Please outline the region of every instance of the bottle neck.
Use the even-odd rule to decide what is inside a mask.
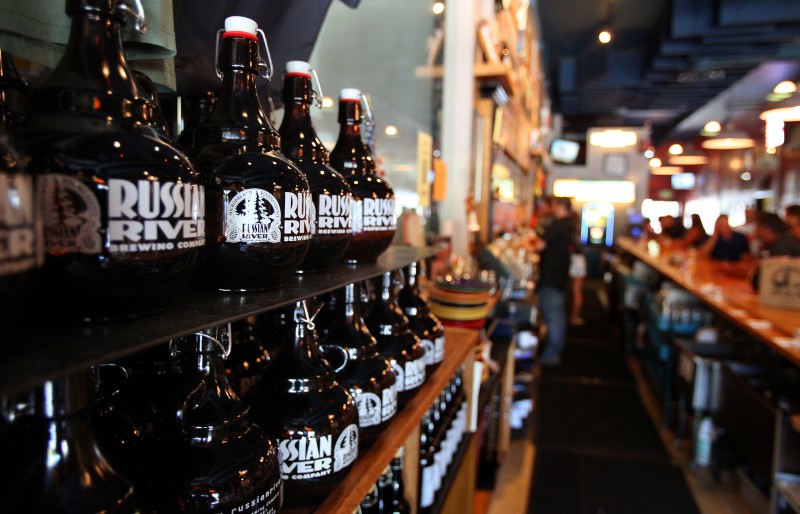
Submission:
[[[228,37],[222,39],[218,61],[223,77],[218,101],[209,117],[208,125],[221,132],[210,136],[229,143],[246,145],[251,144],[273,150],[280,150],[280,137],[272,125],[259,97],[256,81],[258,75],[259,53],[258,43],[254,40],[242,37]],[[201,130],[200,135],[201,140],[209,136]]]
[[[41,88],[70,88],[86,90],[115,95],[131,100],[139,96],[131,71],[123,52],[121,33],[121,19],[111,13],[89,12],[72,12],[70,35],[64,55],[48,81]]]
[[[360,101],[340,100],[338,120],[340,124],[340,130],[339,139],[353,140],[357,139],[361,143],[361,112]]]
[[[281,139],[281,151],[289,158],[296,161],[307,159],[317,163],[328,164],[329,160],[329,155],[317,134],[311,119],[312,90],[310,77],[298,74],[285,76],[282,98],[286,110],[279,131]]]

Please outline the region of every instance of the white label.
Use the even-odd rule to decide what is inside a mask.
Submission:
[[[423,358],[413,361],[405,362],[404,390],[411,390],[420,387],[425,382],[425,370],[426,364],[424,356]]]
[[[353,224],[352,222],[353,233],[357,233],[375,231],[390,231],[396,229],[396,219],[394,209],[394,199],[382,199],[365,198],[354,201],[352,209],[353,215]]]
[[[33,182],[30,176],[18,174],[11,175],[0,172],[0,276],[19,273],[32,268],[41,263],[43,255],[41,251],[41,246],[37,244],[37,238],[34,211],[34,198]]]
[[[381,415],[382,421],[386,421],[392,418],[397,413],[397,390],[395,385],[382,391],[382,398],[383,402],[382,406]]]
[[[277,199],[269,192],[255,187],[236,193],[231,199],[226,210],[225,227],[226,241],[232,243],[271,243],[275,244],[283,242],[304,241],[310,239],[313,231],[312,215],[313,203],[309,193],[296,194],[291,192],[283,193],[284,204],[282,209]]]
[[[315,213],[314,234],[327,235],[351,234],[352,230],[352,196],[329,195],[321,194],[317,196],[319,209],[314,208]]]
[[[445,340],[444,336],[441,336],[435,339],[435,358],[434,363],[438,363],[443,361],[445,353]]]
[[[357,457],[358,451],[358,429],[356,425],[352,424],[347,427],[339,436],[337,440],[334,452],[334,472],[337,472],[351,465]]]
[[[381,399],[375,393],[359,391],[354,395],[359,414],[359,426],[363,428],[377,425],[381,423]]]
[[[430,507],[433,503],[435,490],[434,490],[437,480],[438,470],[436,465],[434,464],[422,468],[422,479],[420,484],[421,488],[420,493],[420,507],[425,508]]]
[[[48,253],[63,254],[71,253],[98,254],[102,249],[100,205],[92,191],[80,181],[68,176],[57,174],[45,174],[39,178],[37,185],[37,202],[40,207],[44,229],[45,251]]]
[[[111,252],[128,253],[171,251],[199,247],[205,244],[204,191],[203,186],[181,183],[142,180],[135,182],[118,179],[108,179],[108,234]]]
[[[279,445],[281,460],[281,479],[286,480],[301,480],[325,476],[333,473],[333,458],[332,435],[326,435],[318,438],[310,437],[302,437],[298,439],[281,440]]]
[[[435,358],[435,347],[434,342],[428,339],[421,339],[422,344],[425,350],[425,358],[424,358],[426,365],[432,365],[436,363]]]
[[[280,480],[275,480],[273,484],[267,490],[262,493],[249,498],[242,503],[233,507],[227,508],[225,510],[215,511],[221,514],[277,514],[278,510],[281,506],[282,488],[282,484]]]
[[[391,364],[396,376],[395,388],[397,392],[403,392],[405,389],[405,373],[403,368],[395,359],[391,359]]]

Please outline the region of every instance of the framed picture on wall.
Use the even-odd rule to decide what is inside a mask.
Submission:
[[[621,154],[607,154],[603,156],[602,172],[605,176],[616,177],[623,177],[627,175],[628,167],[628,156]]]

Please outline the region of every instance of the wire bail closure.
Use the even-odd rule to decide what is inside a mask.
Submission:
[[[324,95],[321,84],[315,69],[311,68],[310,67],[310,71],[317,86],[317,90],[313,88],[313,82],[312,85],[312,97],[317,107],[321,109],[323,107],[323,103]]]
[[[147,32],[147,24],[144,9],[141,0],[122,0],[117,4],[116,8],[132,17],[134,20],[134,27],[137,32],[144,34]],[[133,2],[133,7],[129,6],[127,1]]]
[[[219,339],[203,332],[195,332],[193,335],[198,338],[210,340],[212,342],[221,349],[223,360],[226,360],[230,354],[232,349],[231,323],[227,323]],[[175,343],[172,339],[169,343],[170,354],[176,355],[177,351],[175,347]]]
[[[303,299],[302,304],[305,317],[306,318],[298,317],[298,319],[306,324],[308,330],[315,330],[315,325],[314,320],[323,308],[324,304],[320,304],[314,313],[313,316],[309,316],[309,310],[308,312],[307,302]]]
[[[259,76],[271,80],[274,68],[265,34],[262,29],[256,29],[257,34],[263,44],[263,50],[266,57],[266,61],[263,60],[261,54],[261,46],[259,43],[259,61],[257,65],[259,70]],[[216,34],[215,47],[215,57],[214,68],[218,79],[222,80],[223,74],[220,68],[219,63],[220,44],[222,37],[226,29],[219,29]],[[141,0],[133,0],[138,2]]]
[[[361,102],[364,107],[364,114],[362,115],[362,119],[366,125],[370,126],[373,124],[374,120],[373,116],[367,96],[363,93],[361,93]]]

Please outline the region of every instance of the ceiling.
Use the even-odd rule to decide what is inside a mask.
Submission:
[[[684,139],[697,134],[705,122],[713,118],[739,122],[758,130],[757,111],[772,88],[779,80],[800,80],[800,2],[793,0],[536,0],[540,21],[546,75],[554,112],[563,114],[563,133],[582,138],[587,128],[595,126],[652,126],[655,142],[667,137]],[[615,36],[608,45],[600,44],[596,36],[605,25]]]

